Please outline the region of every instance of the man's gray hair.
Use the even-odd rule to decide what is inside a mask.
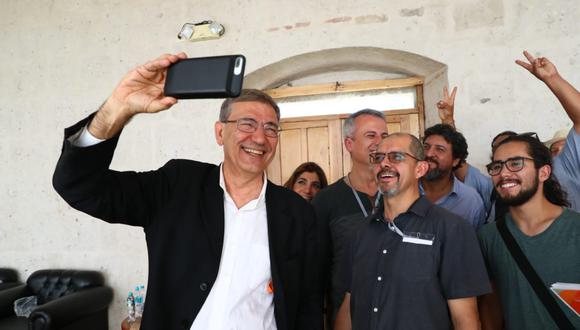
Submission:
[[[275,112],[278,122],[280,119],[280,110],[276,102],[267,94],[259,90],[255,89],[243,89],[238,97],[234,98],[229,98],[225,99],[221,106],[219,117],[219,121],[224,122],[228,120],[230,115],[232,111],[232,106],[234,103],[245,102],[259,102],[271,106]]]
[[[345,121],[343,127],[343,136],[352,138],[354,131],[355,125],[354,123],[356,118],[362,115],[369,115],[374,116],[383,120],[384,122],[385,118],[385,117],[383,113],[379,111],[371,109],[363,109],[351,114]]]

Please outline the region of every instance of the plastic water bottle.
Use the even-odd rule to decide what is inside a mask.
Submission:
[[[142,317],[144,306],[145,289],[143,285],[141,285],[135,287],[135,307],[136,317]]]
[[[129,292],[127,299],[128,317],[128,318],[130,322],[134,322],[136,318],[136,309],[135,298],[132,292]]]

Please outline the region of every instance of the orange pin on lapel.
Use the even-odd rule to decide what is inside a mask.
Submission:
[[[266,290],[267,288],[267,293],[272,294],[273,294],[274,290],[273,283],[271,279],[268,283],[267,287]]]

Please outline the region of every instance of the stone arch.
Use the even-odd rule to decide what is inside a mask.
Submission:
[[[425,123],[428,127],[439,121],[435,104],[442,96],[442,88],[447,85],[447,65],[424,56],[409,52],[399,50],[374,47],[345,47],[341,48],[327,49],[296,55],[268,65],[254,71],[245,77],[244,88],[270,89],[278,87],[292,81],[320,74],[332,72],[366,71],[392,73],[398,73],[413,76],[419,76],[424,78]],[[357,80],[356,76],[352,76],[350,80]]]

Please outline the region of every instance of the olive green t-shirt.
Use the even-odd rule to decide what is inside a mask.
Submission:
[[[488,270],[491,281],[494,282],[500,296],[506,329],[557,329],[556,325],[513,259],[506,247],[498,231],[495,223],[490,223],[482,228],[478,233],[482,251]],[[568,209],[564,209],[563,213],[543,232],[532,237],[526,235],[518,229],[508,212],[505,223],[533,267],[548,288],[555,282],[580,283],[580,214]],[[576,316],[564,303],[557,299],[560,306],[576,329],[580,329],[580,317]]]

